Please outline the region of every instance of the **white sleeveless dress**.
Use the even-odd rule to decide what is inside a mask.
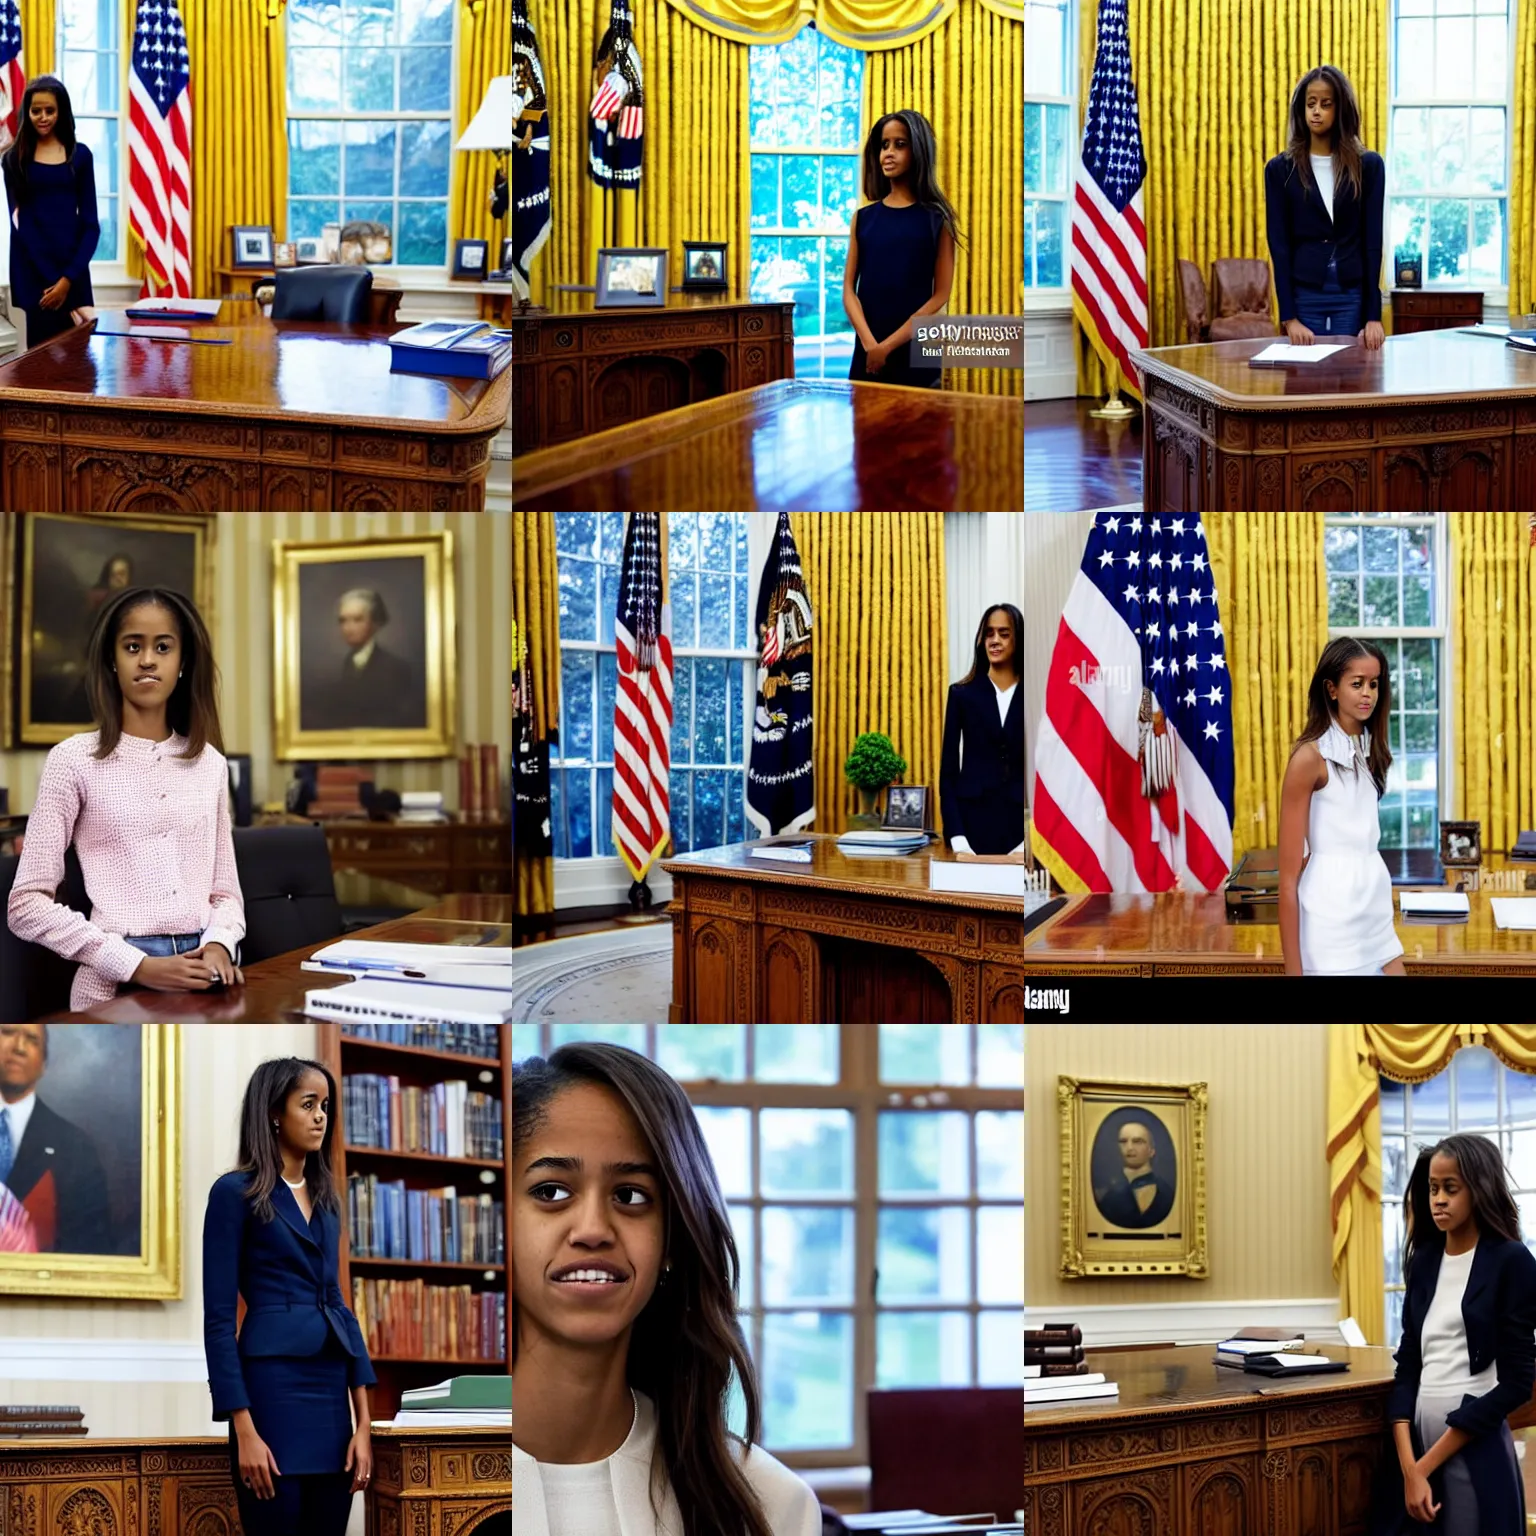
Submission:
[[[1379,852],[1378,796],[1362,751],[1366,737],[1351,738],[1335,721],[1316,744],[1327,765],[1328,782],[1311,796],[1307,842],[1308,859],[1298,884],[1299,940],[1303,974],[1374,975],[1404,951],[1395,931],[1391,878]]]

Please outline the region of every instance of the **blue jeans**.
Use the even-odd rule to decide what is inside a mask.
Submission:
[[[201,934],[194,934],[145,936],[141,937],[124,936],[127,942],[151,957],[166,957],[187,953],[198,948],[201,942]]]
[[[1353,339],[1363,328],[1363,295],[1358,291],[1344,291],[1338,279],[1336,260],[1330,259],[1324,284],[1318,287],[1298,283],[1294,285],[1294,298],[1298,320],[1315,334],[1316,339],[1346,337]]]

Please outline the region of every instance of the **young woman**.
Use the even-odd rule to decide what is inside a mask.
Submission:
[[[972,668],[964,679],[950,688],[946,708],[940,772],[940,801],[946,842],[959,854],[1024,854],[1022,665],[1021,654],[1022,613],[1010,603],[988,608],[977,631]]]
[[[8,922],[15,935],[80,963],[71,988],[71,1009],[78,1012],[113,997],[122,983],[166,991],[191,991],[244,982],[235,960],[246,927],[228,813],[228,780],[217,708],[217,672],[206,627],[194,604],[179,592],[134,586],[112,593],[98,610],[87,647],[86,680],[97,730],[72,736],[51,749],[44,765],[9,901]],[[64,855],[73,840],[93,910],[90,919],[53,899],[64,876]]]
[[[915,322],[944,310],[949,300],[959,230],[955,212],[935,179],[938,154],[933,129],[923,114],[905,109],[877,121],[864,146],[862,188],[868,203],[854,212],[845,264],[843,304],[857,336],[848,378],[935,388],[942,382],[940,367],[910,367],[908,355]]]
[[[1536,1358],[1536,1261],[1522,1241],[1518,1215],[1496,1144],[1482,1136],[1457,1134],[1420,1153],[1405,1194],[1404,1301],[1394,1389],[1386,1408],[1403,1477],[1403,1505],[1414,1522],[1435,1523],[1437,1536],[1523,1536],[1526,1526],[1522,1480],[1506,1416],[1530,1399]]]
[[[24,90],[17,141],[0,160],[13,228],[10,261],[11,298],[27,312],[26,343],[30,349],[73,327],[72,311],[94,304],[89,265],[101,237],[90,147],[77,141],[70,98],[61,80],[44,74],[30,81]]]
[[[1391,690],[1385,654],[1371,642],[1340,636],[1324,649],[1309,686],[1307,724],[1292,750],[1281,789],[1279,840],[1279,927],[1287,974],[1403,975],[1402,948],[1394,928],[1391,879],[1379,852],[1378,801],[1385,791],[1392,756],[1389,745]]]
[[[588,1042],[514,1064],[512,1262],[515,1536],[752,1536],[820,1536],[820,1508],[808,1487],[761,1448],[758,1380],[736,1316],[739,1261],[726,1206],[700,1129],[683,1090],[649,1060],[621,1047]],[[733,1369],[745,1406],[745,1440],[726,1429],[727,1396]]]
[[[263,1062],[249,1080],[242,1104],[238,1168],[216,1180],[209,1194],[203,1237],[204,1336],[214,1420],[230,1420],[230,1467],[244,1536],[345,1536],[353,1493],[369,1484],[372,1465],[368,1388],[376,1379],[359,1326],[338,1288],[341,1203],[333,1181],[330,1156],[335,1086],[327,1069],[317,1062],[290,1057]],[[246,1318],[236,1337],[237,1294],[246,1302]]]
[[[1380,282],[1383,241],[1384,161],[1359,138],[1360,112],[1348,78],[1331,65],[1322,65],[1304,76],[1293,93],[1289,114],[1290,141],[1285,152],[1270,159],[1265,168],[1266,223],[1281,323],[1292,344],[1359,340],[1372,351],[1383,346]]]

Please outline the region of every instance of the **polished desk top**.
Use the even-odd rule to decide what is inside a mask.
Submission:
[[[1023,964],[1047,969],[1058,963],[1175,961],[1209,963],[1213,969],[1235,961],[1281,962],[1279,924],[1260,921],[1227,922],[1222,893],[1163,892],[1069,895],[1065,906],[1025,939]],[[1471,958],[1527,961],[1536,971],[1536,932],[1497,929],[1490,904],[1492,897],[1527,893],[1483,890],[1469,894],[1469,922],[1442,925],[1404,922],[1394,903],[1396,932],[1404,948],[1404,964],[1432,967],[1438,962],[1457,963]],[[1444,886],[1424,886],[1442,892]]]
[[[227,1451],[228,1436],[194,1435],[156,1436],[152,1439],[97,1437],[88,1434],[71,1436],[6,1436],[0,1433],[0,1448],[25,1453],[40,1450],[51,1452],[74,1450],[85,1452],[127,1448],[137,1450],[150,1449],[158,1451],[182,1449]],[[371,1436],[407,1439],[440,1437],[446,1440],[462,1437],[481,1438],[508,1443],[508,1429],[500,1426],[395,1426],[392,1421],[371,1421]]]
[[[1255,1398],[1337,1396],[1342,1392],[1384,1390],[1395,1378],[1394,1352],[1386,1348],[1307,1343],[1304,1349],[1350,1363],[1350,1371],[1274,1379],[1214,1364],[1214,1344],[1096,1354],[1091,1348],[1084,1350],[1091,1371],[1101,1372],[1120,1387],[1118,1397],[1034,1405],[1023,1412],[1027,1431],[1181,1412],[1253,1406]]]
[[[1320,363],[1251,368],[1247,360],[1284,337],[1258,338],[1158,348],[1130,354],[1137,368],[1195,391],[1206,398],[1250,410],[1288,409],[1303,401],[1320,405],[1343,400],[1353,405],[1416,402],[1439,404],[1458,399],[1506,395],[1536,398],[1536,354],[1507,346],[1499,339],[1442,330],[1392,336],[1381,349],[1372,352],[1357,342]]]
[[[271,321],[247,304],[226,300],[216,321],[188,326],[197,335],[229,339],[229,346],[160,341],[106,332],[93,319],[0,365],[0,404],[34,402],[64,407],[89,402],[119,408],[162,408],[169,401],[180,411],[283,420],[292,417],[333,419],[338,426],[359,423],[395,428],[428,427],[441,432],[497,430],[506,421],[511,389],[510,368],[490,382],[391,372],[388,337],[405,323],[379,327],[305,321]]]
[[[596,292],[558,292],[550,295],[551,303],[546,312],[514,312],[514,322],[546,321],[573,317],[590,316],[605,317],[619,316],[653,317],[664,311],[710,309],[731,309],[794,308],[789,301],[756,301],[734,295],[728,291],[669,292],[664,305],[596,305]]]
[[[766,840],[724,846],[661,861],[661,867],[673,877],[705,874],[731,880],[812,887],[829,892],[987,910],[1022,916],[1022,903],[1011,897],[931,890],[928,884],[930,862],[961,863],[940,841],[906,856],[868,859],[847,857],[836,845],[836,833],[807,833],[788,835],[791,840],[814,840],[811,865],[757,859],[749,851]]]
[[[85,1012],[57,1014],[37,1023],[215,1021],[285,1022],[300,1017],[307,990],[346,983],[352,978],[302,970],[300,963],[339,939],[329,939],[244,967],[245,984],[201,992],[164,992],[142,989],[124,993]],[[382,941],[453,944],[466,942],[477,934],[498,946],[510,944],[510,936],[489,931],[511,924],[512,897],[463,893],[454,895],[409,916],[345,935],[348,941],[366,938]]]
[[[550,510],[1017,510],[1023,507],[1023,400],[844,380],[782,380],[694,404],[514,458],[512,465],[514,507]]]

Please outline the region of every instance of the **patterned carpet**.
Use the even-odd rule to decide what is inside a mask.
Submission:
[[[644,926],[576,936],[514,949],[513,1022],[599,1023],[666,1022],[672,991],[672,923],[665,920]]]

